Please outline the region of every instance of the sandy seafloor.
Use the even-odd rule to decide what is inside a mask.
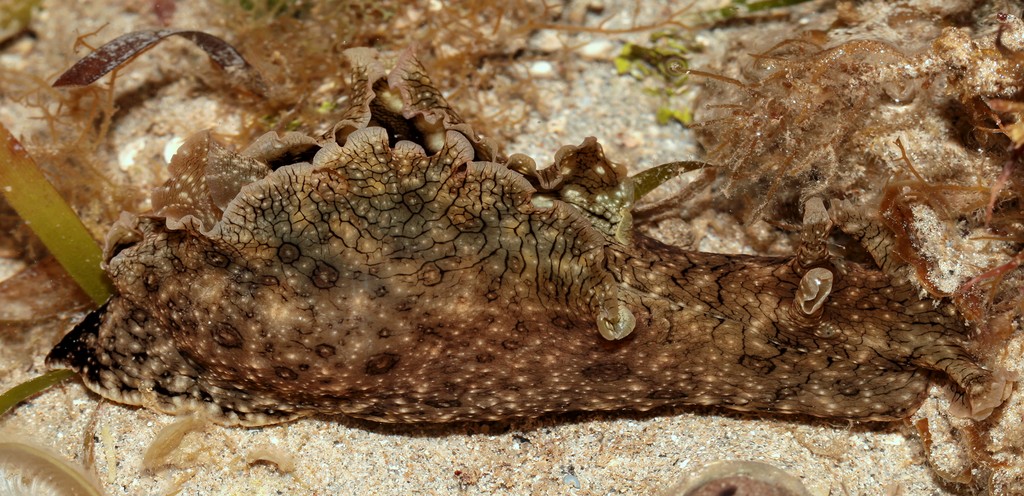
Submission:
[[[141,470],[142,456],[159,431],[176,419],[152,411],[104,402],[73,380],[28,402],[0,421],[0,439],[30,439],[82,464],[86,458],[86,436],[91,434],[95,459],[92,469],[108,494],[270,495],[285,494],[558,494],[575,495],[654,494],[694,474],[711,461],[736,459],[764,461],[799,478],[814,495],[956,495],[956,487],[943,484],[927,464],[920,438],[909,423],[861,425],[804,418],[789,419],[698,408],[677,408],[648,413],[571,414],[500,423],[441,426],[382,426],[341,417],[317,417],[265,428],[231,428],[209,425],[187,435],[180,448],[160,468]],[[684,126],[655,124],[654,111],[659,101],[632,78],[617,76],[610,60],[626,39],[645,40],[646,33],[609,36],[582,34],[572,36],[572,47],[549,60],[527,63],[546,104],[544,114],[532,113],[506,151],[527,153],[544,164],[562,144],[578,144],[585,136],[597,136],[609,156],[635,170],[665,162],[696,157],[697,147]],[[90,32],[109,22],[99,39],[154,25],[143,1],[103,1],[86,10],[68,10],[57,1],[46,1],[32,25],[37,36],[2,45],[0,70],[40,71],[38,76],[52,78],[61,67],[34,67],[39,51],[56,51],[67,64],[77,56],[70,49],[75,33]],[[142,140],[140,153],[119,166],[165,167],[161,152],[167,142],[205,128],[230,132],[234,123],[209,107],[212,101],[195,95],[173,106],[166,100],[143,104],[161,109],[132,112],[119,121],[110,139],[122,144]],[[40,373],[46,350],[64,330],[54,328],[52,336],[30,340],[5,337],[0,354],[0,391]],[[709,222],[699,249],[728,252],[751,251],[727,236],[738,229],[730,218]],[[0,119],[17,135],[39,139],[41,126],[10,100],[0,99]],[[640,9],[648,18],[633,19],[632,3],[606,1],[601,17],[623,10],[609,27],[646,22],[664,9]],[[916,418],[930,417],[934,426],[942,425],[947,404],[937,386]],[[157,48],[123,72],[124,84],[167,59]],[[202,8],[181,1],[175,26],[201,26]],[[549,44],[554,33],[539,32],[530,43]],[[1015,397],[1010,408],[1019,419],[1020,403]],[[951,445],[947,455],[955,459],[964,455]],[[253,459],[270,459],[277,463],[253,463]],[[937,445],[951,441],[936,434]]]

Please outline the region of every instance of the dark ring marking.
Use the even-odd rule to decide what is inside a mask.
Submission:
[[[328,358],[336,354],[336,350],[334,346],[327,344],[320,344],[315,347],[316,354],[322,358]]]
[[[278,366],[274,368],[277,376],[282,379],[287,380],[294,380],[298,378],[298,374],[296,372],[289,368],[281,366]]]
[[[365,367],[365,373],[368,375],[381,375],[390,371],[400,360],[400,356],[392,353],[382,353],[371,356],[367,361]]]
[[[327,289],[333,287],[339,278],[339,273],[335,268],[328,264],[318,261],[313,273],[312,280],[315,287],[322,289]]]
[[[240,348],[243,342],[243,339],[239,331],[233,327],[225,323],[221,323],[214,329],[213,336],[215,342],[220,345],[227,348]]]
[[[301,252],[296,244],[288,243],[283,243],[277,250],[278,258],[284,263],[289,264],[298,260],[301,254]]]
[[[206,251],[205,254],[206,261],[212,266],[220,268],[226,268],[231,263],[227,256],[215,251]]]

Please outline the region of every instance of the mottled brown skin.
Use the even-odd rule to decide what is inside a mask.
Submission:
[[[226,151],[201,134],[191,139],[173,160],[171,181],[154,194],[154,213],[122,216],[107,240],[108,271],[119,294],[78,326],[51,352],[50,361],[78,369],[88,386],[109,399],[175,413],[204,409],[226,424],[260,425],[317,413],[340,413],[385,422],[481,421],[580,410],[645,410],[668,404],[718,405],[734,409],[868,420],[904,418],[920,405],[934,370],[957,387],[971,411],[992,410],[1008,390],[1006,381],[982,367],[965,351],[966,331],[954,312],[919,298],[911,287],[894,287],[880,270],[828,257],[823,248],[828,227],[819,220],[807,229],[805,245],[794,258],[734,256],[683,251],[624,229],[629,205],[612,200],[625,178],[592,140],[561,150],[553,166],[537,173],[521,157],[506,164],[452,112],[413,59],[405,55],[387,78],[370,51],[355,51],[357,87],[347,116],[323,139],[269,135],[239,155]],[[812,267],[826,268],[835,278],[821,308],[801,312],[795,302],[802,280]],[[635,328],[623,339],[610,340],[599,332],[598,320],[627,333],[626,312],[635,318]]]

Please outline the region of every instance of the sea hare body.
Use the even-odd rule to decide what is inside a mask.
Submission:
[[[388,423],[488,420],[574,410],[644,410],[667,404],[721,405],[728,408],[884,421],[907,416],[919,405],[935,370],[958,388],[970,413],[982,416],[1003,401],[1008,381],[980,366],[964,349],[966,331],[953,312],[921,299],[911,287],[894,287],[880,270],[831,258],[822,247],[831,223],[820,202],[807,208],[808,237],[797,255],[786,259],[686,252],[628,231],[629,184],[621,169],[606,160],[595,140],[561,150],[552,166],[537,172],[528,158],[501,159],[448,106],[414,59],[404,55],[387,77],[371,51],[355,49],[356,84],[349,111],[326,137],[268,135],[238,155],[222,148],[203,133],[189,140],[172,162],[172,179],[154,194],[154,213],[122,216],[109,235],[106,266],[119,294],[77,326],[52,352],[49,361],[75,367],[90,388],[111,399],[173,413],[206,409],[223,423],[253,425],[278,422],[313,413],[341,413]]]

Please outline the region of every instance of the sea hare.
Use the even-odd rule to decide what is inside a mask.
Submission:
[[[966,351],[967,330],[950,306],[923,299],[908,285],[894,285],[880,269],[835,258],[824,247],[832,221],[821,200],[807,202],[802,246],[793,257],[738,256],[685,251],[631,231],[628,213],[636,195],[622,168],[608,161],[594,138],[559,150],[551,167],[540,170],[525,156],[502,157],[451,109],[412,56],[405,54],[388,74],[370,49],[352,49],[354,88],[347,113],[324,137],[268,134],[239,154],[225,149],[204,133],[190,138],[171,162],[172,178],[154,193],[152,213],[123,215],[110,231],[104,257],[118,294],[73,329],[51,352],[48,362],[77,369],[88,387],[110,399],[170,413],[203,410],[224,424],[261,425],[318,413],[338,413],[384,422],[482,421],[578,410],[645,410],[669,404],[714,405],[732,409],[864,420],[905,418],[921,404],[931,377],[941,377],[959,392],[965,413],[981,419],[1003,401],[1011,386],[1004,373],[988,370]]]

